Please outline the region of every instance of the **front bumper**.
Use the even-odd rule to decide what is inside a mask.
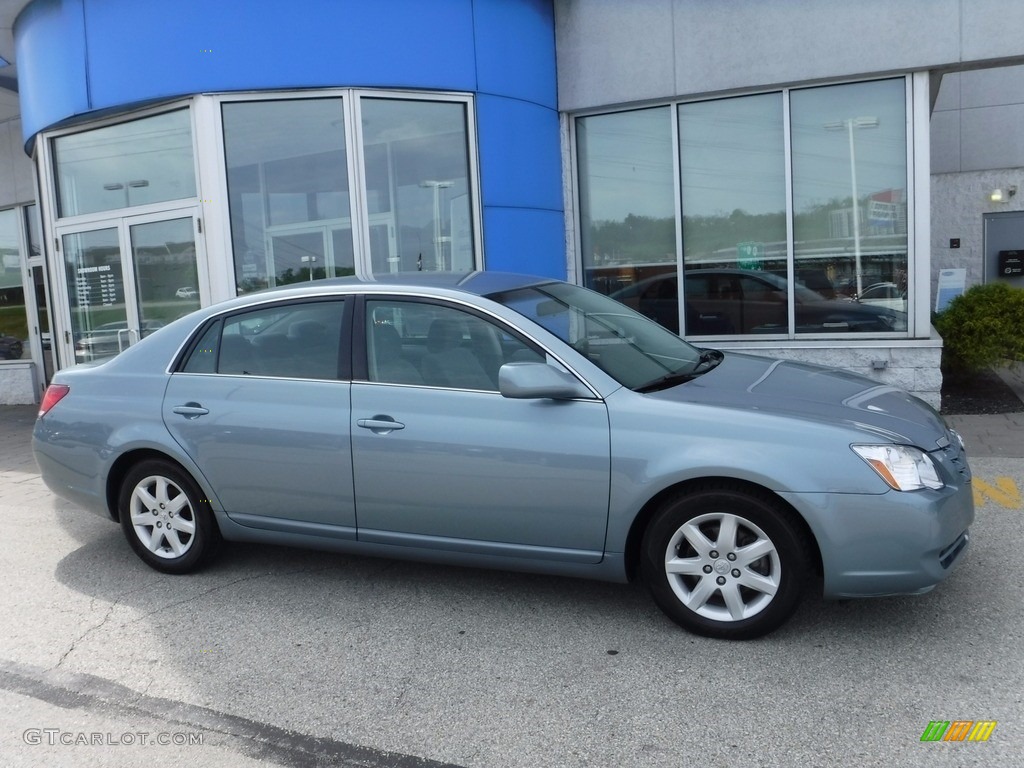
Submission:
[[[891,491],[878,495],[840,494],[801,494],[786,498],[806,519],[819,545],[823,569],[823,593],[825,598],[845,598],[925,593],[947,577],[968,549],[970,526],[975,516],[971,484],[967,481],[935,491],[927,490],[908,492]]]

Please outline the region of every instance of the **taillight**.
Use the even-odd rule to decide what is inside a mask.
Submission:
[[[38,412],[38,417],[41,418],[69,393],[70,387],[64,384],[50,384],[46,390]]]

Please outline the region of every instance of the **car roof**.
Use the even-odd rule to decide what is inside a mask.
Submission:
[[[370,287],[376,291],[391,288],[429,288],[468,293],[481,296],[557,281],[553,278],[533,275],[488,271],[456,272],[401,272],[379,275],[370,278],[348,277],[324,279],[266,289],[243,296],[249,298],[258,295],[262,298],[288,298],[329,293],[336,289],[341,293]]]

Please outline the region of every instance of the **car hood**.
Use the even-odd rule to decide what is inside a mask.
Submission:
[[[723,361],[712,370],[689,382],[650,396],[714,406],[754,410],[806,419],[844,424],[899,443],[912,444],[928,451],[944,446],[948,439],[948,430],[941,416],[928,404],[905,391],[850,372],[809,364],[735,353],[726,353]]]

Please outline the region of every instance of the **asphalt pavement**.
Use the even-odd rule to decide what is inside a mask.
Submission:
[[[0,766],[263,766],[619,766],[1024,766],[1024,611],[1016,576],[1024,572],[1024,414],[950,417],[967,442],[974,471],[977,514],[970,551],[951,578],[925,596],[833,603],[809,598],[786,627],[759,641],[732,644],[688,635],[663,617],[639,586],[412,564],[269,547],[232,545],[215,565],[195,575],[174,578],[151,571],[130,552],[118,527],[52,496],[39,479],[28,445],[35,408],[0,406],[0,517],[3,526],[0,605]],[[931,722],[996,722],[985,742],[921,741]]]

